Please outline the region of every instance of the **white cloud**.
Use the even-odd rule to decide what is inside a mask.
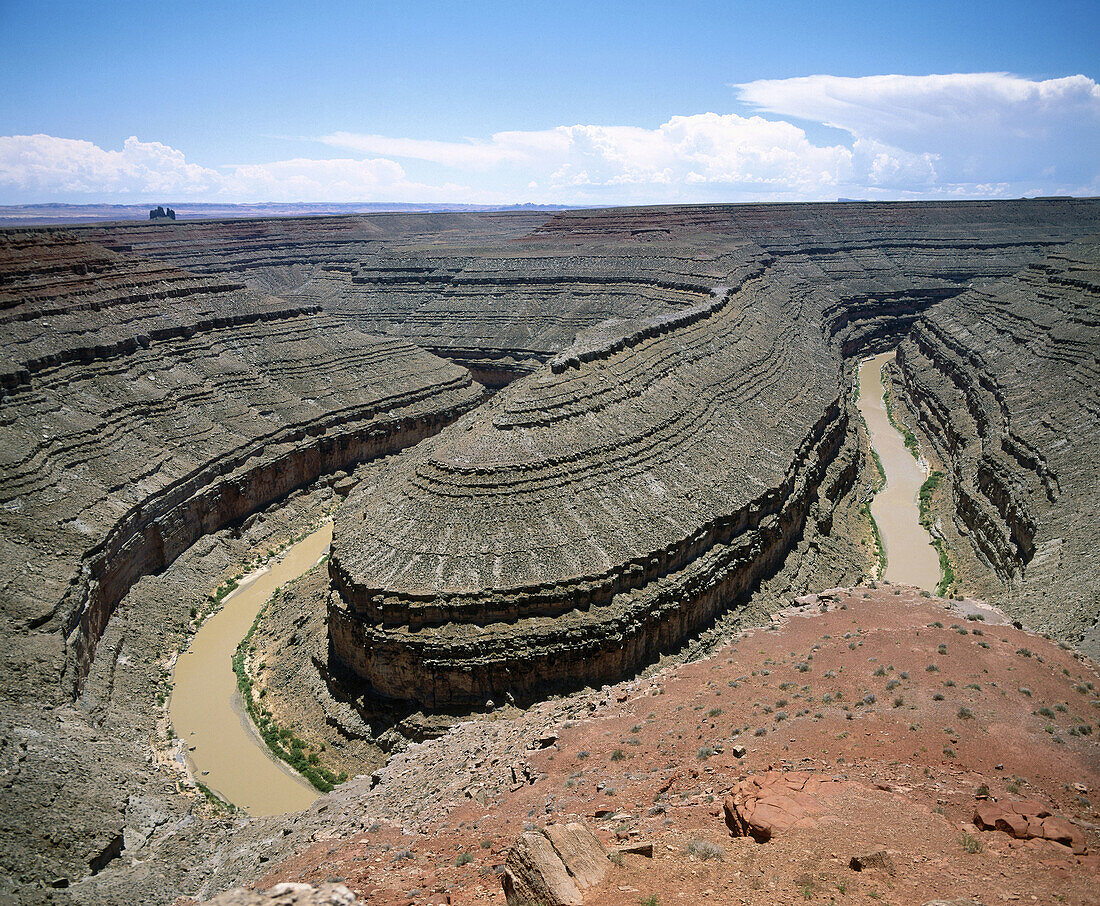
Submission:
[[[42,135],[0,137],[0,198],[99,200],[108,198],[251,201],[350,201],[553,202],[579,204],[831,199],[838,196],[884,198],[981,197],[1030,194],[1100,194],[1100,85],[1083,74],[1038,82],[1002,72],[919,76],[888,75],[853,78],[824,75],[736,84],[737,97],[757,113],[703,113],[673,117],[655,128],[582,124],[527,131],[502,131],[483,139],[444,141],[338,131],[316,138],[318,144],[347,152],[342,158],[306,158],[215,168],[188,162],[181,151],[160,143],[128,138],[118,152],[91,143]]]
[[[472,140],[454,142],[391,137],[380,135],[337,132],[318,138],[321,143],[364,153],[409,158],[433,162],[452,167],[484,169],[506,162],[523,162],[546,150],[545,145],[554,142],[554,132],[505,132],[494,135],[489,143]]]
[[[107,198],[248,201],[440,201],[467,189],[449,183],[433,186],[409,181],[400,163],[385,159],[297,159],[213,169],[187,162],[182,152],[158,142],[143,142],[133,136],[124,141],[122,151],[106,150],[90,142],[43,135],[0,136],[0,188],[26,198],[98,201]]]
[[[849,175],[852,153],[843,146],[815,146],[801,128],[786,122],[727,114],[709,113],[674,117],[654,130],[628,126],[576,125],[538,131],[496,133],[488,142],[440,142],[338,133],[320,138],[326,144],[436,163],[460,169],[522,169],[525,178],[520,186],[538,182],[547,198],[577,198],[568,194],[584,187],[593,196],[619,186],[621,195],[632,196],[645,194],[673,201],[684,188],[711,185],[794,194],[818,193]]]
[[[49,195],[128,194],[172,195],[211,192],[220,177],[216,171],[186,162],[182,153],[160,142],[142,142],[133,136],[126,140],[121,151],[104,150],[91,142],[59,138],[42,134],[26,136],[0,136],[0,186],[12,187],[25,193]]]
[[[1034,188],[1036,177],[1043,177],[1044,191],[1096,192],[1100,186],[1100,84],[1084,75],[1037,81],[1006,73],[964,73],[920,76],[887,75],[852,78],[822,75],[780,80],[764,80],[734,85],[740,100],[762,112],[812,121],[844,130],[855,138],[854,148],[869,185],[906,186],[952,194],[970,187],[975,195],[999,185]]]

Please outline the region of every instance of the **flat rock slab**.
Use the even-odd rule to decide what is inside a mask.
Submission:
[[[245,888],[235,888],[221,894],[206,902],[203,906],[356,906],[362,902],[343,884],[324,884],[316,886],[304,883],[281,883],[265,891],[249,890]]]
[[[852,783],[803,772],[770,772],[747,778],[734,787],[724,801],[725,820],[733,836],[751,836],[759,842],[766,842],[776,834],[786,832],[796,827],[810,827],[816,825],[815,817],[824,810],[824,800],[840,792]]]

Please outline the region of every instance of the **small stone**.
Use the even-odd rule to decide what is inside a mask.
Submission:
[[[891,858],[885,850],[879,850],[866,854],[853,856],[849,861],[849,868],[855,871],[860,872],[867,870],[881,870],[890,875],[895,875],[895,869]]]

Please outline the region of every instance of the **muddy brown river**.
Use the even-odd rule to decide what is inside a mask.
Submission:
[[[232,663],[233,654],[261,608],[276,588],[302,575],[327,552],[333,535],[330,522],[287,550],[278,560],[242,579],[240,587],[225,598],[222,609],[205,622],[176,664],[170,715],[174,731],[183,740],[195,778],[253,816],[283,814],[307,808],[320,794],[302,777],[274,758],[254,729],[240,699]],[[865,361],[860,367],[860,409],[870,430],[871,440],[886,470],[887,486],[875,496],[871,507],[889,557],[885,579],[934,591],[940,577],[938,556],[919,520],[918,492],[925,475],[905,446],[902,436],[890,423],[884,405],[880,369],[894,354],[886,353]]]
[[[886,473],[887,485],[874,496],[871,508],[886,550],[888,561],[884,578],[891,582],[910,584],[934,592],[941,577],[938,554],[932,546],[929,534],[920,523],[918,496],[920,487],[927,476],[906,447],[902,436],[890,422],[885,408],[881,369],[884,363],[893,360],[895,354],[889,351],[861,363],[859,375],[860,387],[859,407],[869,428],[872,444],[879,456]]]
[[[234,651],[249,630],[259,610],[278,587],[302,575],[327,552],[333,535],[330,522],[288,549],[279,559],[242,579],[240,587],[225,598],[222,609],[203,624],[184,653],[179,656],[174,672],[174,689],[170,703],[170,716],[174,730],[185,744],[190,765],[196,778],[232,803],[255,816],[283,814],[307,808],[320,794],[310,783],[272,756],[255,730],[240,699],[232,663]]]

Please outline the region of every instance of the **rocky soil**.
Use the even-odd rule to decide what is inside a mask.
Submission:
[[[1008,624],[998,611],[972,600],[953,602],[923,596],[911,588],[882,585],[810,596],[764,628],[742,633],[707,659],[662,670],[651,676],[537,705],[504,719],[461,722],[441,738],[413,745],[369,778],[356,779],[286,825],[286,835],[248,831],[248,855],[272,862],[257,887],[284,881],[340,881],[369,903],[504,903],[502,876],[512,844],[525,831],[582,820],[608,847],[651,843],[653,856],[626,854],[584,901],[635,906],[643,898],[758,904],[812,902],[922,904],[934,898],[1087,904],[1100,873],[1097,801],[1100,700],[1096,665],[1071,650]],[[978,828],[975,817],[991,808],[1031,801],[1064,820],[1082,847]],[[789,822],[744,806],[747,780],[771,790],[805,786],[811,778],[819,788],[785,803]],[[730,795],[751,822],[771,829],[767,843],[731,830],[727,810]]]

